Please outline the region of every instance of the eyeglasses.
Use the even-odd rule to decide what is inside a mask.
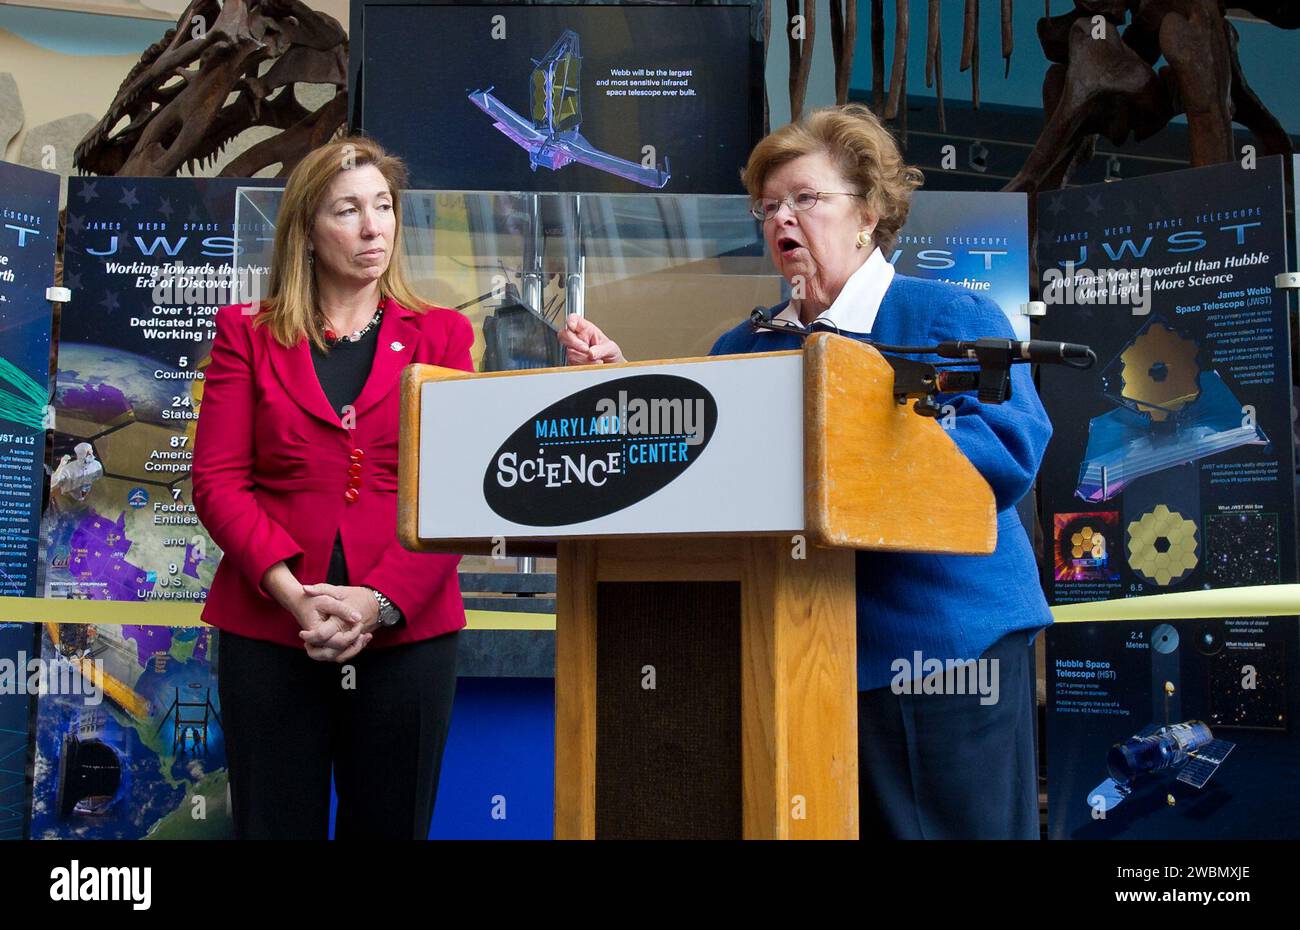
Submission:
[[[783,204],[788,204],[792,212],[804,212],[813,208],[823,196],[838,195],[857,197],[861,198],[863,195],[850,192],[818,191],[810,189],[799,189],[780,199],[768,198],[758,201],[749,211],[757,219],[764,222],[775,217]]]

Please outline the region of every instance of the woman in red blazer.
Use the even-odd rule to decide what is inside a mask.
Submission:
[[[455,684],[455,634],[465,623],[455,556],[411,553],[396,539],[399,376],[408,363],[427,363],[470,371],[473,328],[461,314],[422,302],[404,280],[400,258],[402,164],[370,140],[354,136],[311,152],[291,173],[279,211],[268,296],[258,303],[221,308],[205,378],[192,465],[193,499],[199,518],[223,553],[202,617],[221,630],[219,681],[236,834],[244,838],[326,838],[332,772],[338,795],[336,837],[427,837]]]

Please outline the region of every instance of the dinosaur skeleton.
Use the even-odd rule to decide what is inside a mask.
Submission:
[[[105,116],[77,146],[74,164],[84,172],[106,175],[164,176],[216,163],[231,140],[252,127],[267,127],[281,131],[254,144],[223,167],[220,177],[249,177],[277,163],[282,178],[311,150],[332,138],[346,122],[347,38],[338,22],[296,0],[192,0],[173,28],[147,50],[122,83]],[[295,84],[334,84],[336,95],[316,111],[307,110],[295,96]]]
[[[790,63],[789,74],[789,88],[792,120],[798,120],[802,113],[812,64],[816,22],[815,18],[816,0],[786,0],[787,16],[786,29]],[[848,101],[849,88],[856,37],[857,0],[829,0],[831,35],[835,72],[836,103],[842,104]],[[763,17],[763,36],[765,45],[769,41],[772,0],[766,0]],[[795,29],[795,16],[803,16],[801,31]]]
[[[910,0],[894,0],[894,53],[888,86],[885,82],[885,0],[870,0],[870,39],[872,66],[872,108],[886,119],[899,121],[900,133],[906,134],[907,45],[910,32]],[[789,85],[792,119],[797,120],[803,110],[811,65],[815,30],[815,0],[786,0],[790,70]],[[835,70],[836,103],[847,103],[857,33],[856,0],[830,0],[831,37]],[[927,22],[926,87],[936,86],[941,128],[944,124],[941,61],[940,0],[929,0]],[[973,102],[979,107],[979,0],[964,0],[964,29],[960,70],[971,70]],[[1002,54],[1009,69],[1014,40],[1012,25],[1013,0],[1000,0]],[[767,0],[764,10],[763,31],[765,42],[769,37],[772,0]],[[794,29],[796,15],[803,16],[801,33]]]
[[[1006,190],[1033,191],[1062,186],[1073,168],[1090,158],[1099,136],[1121,146],[1130,136],[1139,141],[1156,134],[1182,113],[1189,124],[1189,160],[1194,167],[1234,160],[1233,122],[1250,129],[1262,155],[1292,153],[1291,138],[1246,82],[1238,51],[1240,38],[1226,12],[1232,6],[1282,29],[1300,29],[1300,4],[1291,0],[1083,0],[1072,0],[1071,10],[1052,16],[1052,0],[1044,0],[1044,16],[1038,21],[1038,39],[1050,64],[1042,88],[1047,122],[1025,164]],[[870,41],[872,60],[871,108],[906,136],[907,49],[910,29],[908,0],[894,0],[893,60],[886,83],[884,0],[870,0]],[[971,100],[979,109],[980,0],[964,0],[960,69],[971,72]],[[940,130],[945,128],[939,0],[928,0],[925,84],[936,89]],[[807,75],[795,80],[796,65],[811,59],[811,20],[796,63],[796,43],[791,39],[792,113],[801,112]],[[998,0],[1002,53],[1008,73],[1013,49],[1013,0]],[[835,36],[832,16],[838,74],[845,38]],[[792,15],[799,0],[787,0]],[[847,99],[836,87],[838,103]]]
[[[345,123],[347,38],[338,22],[294,0],[193,0],[172,30],[148,50],[124,81],[106,115],[77,147],[76,166],[98,174],[166,175],[215,163],[231,140],[254,125],[282,130],[249,148],[222,168],[221,176],[247,177],[276,164],[283,178],[309,150],[333,137]],[[1006,189],[1032,191],[1063,185],[1073,167],[1088,159],[1100,135],[1117,145],[1154,136],[1179,114],[1188,116],[1191,164],[1210,164],[1234,159],[1232,122],[1251,130],[1262,154],[1291,153],[1291,139],[1245,80],[1238,53],[1239,35],[1226,16],[1227,0],[1072,0],[1071,10],[1054,16],[1047,0],[1037,34],[1050,65],[1042,86],[1047,123],[1022,169]],[[895,0],[893,59],[885,85],[884,0],[869,0],[873,109],[906,134],[909,0]],[[812,61],[815,0],[787,0],[791,116],[801,115]],[[836,63],[836,102],[845,103],[856,38],[856,0],[831,0],[830,32]],[[980,0],[964,0],[960,68],[971,72],[972,105],[979,108]],[[928,0],[925,82],[936,89],[941,130],[944,126],[940,0]],[[1282,29],[1300,29],[1300,4],[1286,0],[1231,0],[1232,5]],[[336,96],[314,113],[301,106],[293,92],[299,83],[333,84]],[[998,0],[1002,55],[1009,67],[1013,47],[1013,0]],[[771,27],[771,0],[766,1],[763,20],[765,39]],[[802,10],[804,29],[797,40],[791,23]],[[1100,36],[1095,16],[1105,19]]]
[[[1039,21],[1038,32],[1044,52],[1051,62],[1042,91],[1047,121],[1026,163],[1005,189],[1029,192],[1063,185],[1073,166],[1089,156],[1099,135],[1120,146],[1131,136],[1140,141],[1164,129],[1176,115],[1186,114],[1189,130],[1189,162],[1195,167],[1236,159],[1232,123],[1237,122],[1251,131],[1262,155],[1291,153],[1294,148],[1286,132],[1246,82],[1238,54],[1239,34],[1227,18],[1224,0],[1074,0],[1073,11]],[[1233,0],[1232,5],[1282,29],[1300,29],[1300,7],[1286,0]],[[1104,17],[1104,36],[1094,24],[1094,16]]]

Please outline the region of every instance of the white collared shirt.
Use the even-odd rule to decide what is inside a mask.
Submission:
[[[884,296],[896,272],[877,246],[860,268],[851,275],[832,304],[814,320],[828,323],[841,331],[863,334],[870,333]],[[773,319],[801,325],[798,300],[793,299]]]

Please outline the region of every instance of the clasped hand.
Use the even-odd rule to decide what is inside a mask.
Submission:
[[[299,635],[309,656],[318,661],[346,662],[360,652],[373,639],[373,630],[378,626],[378,604],[369,588],[355,586],[339,586],[321,583],[306,585],[290,607],[301,629]]]

